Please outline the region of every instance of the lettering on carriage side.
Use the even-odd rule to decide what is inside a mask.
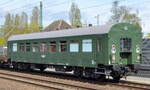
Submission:
[[[47,56],[45,55],[41,55],[42,58],[45,58]]]

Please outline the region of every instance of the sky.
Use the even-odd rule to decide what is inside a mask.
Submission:
[[[107,23],[111,15],[111,14],[110,10],[112,6],[112,2],[115,0],[0,0],[0,25],[3,25],[5,20],[4,18],[7,13],[9,12],[13,14],[21,14],[21,12],[25,12],[29,15],[27,16],[31,16],[33,7],[38,6],[39,8],[40,1],[44,2],[43,3],[43,22],[44,26],[46,26],[55,20],[62,19],[68,22],[69,24],[69,13],[70,7],[72,2],[75,2],[77,4],[81,11],[82,23],[92,24],[95,25],[97,24],[97,20],[95,17],[96,15],[100,15],[99,22],[100,25]],[[148,33],[150,33],[150,0],[118,0],[120,3],[120,5],[124,5],[131,8],[131,12],[137,12],[138,10],[138,16],[139,16],[141,20],[142,30],[145,35]]]

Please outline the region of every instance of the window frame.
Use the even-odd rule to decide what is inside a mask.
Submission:
[[[39,43],[37,42],[33,42],[32,45],[31,50],[33,53],[40,52],[40,50]],[[37,47],[38,51],[36,51],[36,48],[34,52],[33,49],[33,48]]]
[[[12,52],[18,52],[18,43],[12,43]],[[14,46],[16,46],[15,48],[14,50]]]
[[[83,39],[82,42],[82,52],[90,52],[88,53],[93,52],[93,40],[91,39]],[[84,45],[88,45],[88,43],[90,43],[90,45],[91,45],[89,50],[86,49]],[[89,40],[90,42],[88,42]]]
[[[43,52],[47,52],[47,46],[48,48],[47,43],[48,42],[40,42],[40,52],[45,53]]]
[[[48,52],[53,53],[57,52],[57,41],[49,41],[48,46]],[[52,50],[52,46],[54,46],[56,47],[53,47],[54,49],[54,51]]]
[[[123,52],[131,52],[132,48],[132,39],[130,38],[124,37],[126,38],[120,38],[120,51]]]
[[[26,47],[25,43],[19,43],[19,51],[22,52],[26,52]]]
[[[69,52],[73,53],[77,53],[80,52],[80,44],[79,40],[70,40],[69,45]],[[70,45],[73,44],[77,44],[78,45],[76,50],[72,51],[74,50],[71,51],[71,46]],[[78,50],[77,51],[77,49],[78,49]]]
[[[68,42],[65,40],[61,40],[63,41],[59,41],[59,52],[67,52],[68,50]],[[63,47],[65,47],[64,51],[63,48]],[[64,42],[65,42],[65,43],[64,44]]]
[[[25,48],[26,46],[25,51],[26,52],[31,52],[31,44],[32,43],[28,42],[26,43],[25,44]],[[30,51],[27,50],[28,48],[29,50]]]

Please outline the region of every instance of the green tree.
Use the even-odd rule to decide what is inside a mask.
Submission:
[[[34,7],[32,13],[30,27],[30,31],[33,32],[40,32],[40,27],[39,23],[40,11],[38,8],[39,7]]]
[[[7,15],[6,13],[5,20],[3,27],[2,26],[3,30],[2,28],[3,35],[0,39],[2,41],[1,45],[2,43],[5,44],[6,44],[6,42],[9,37],[10,35],[11,37],[11,33],[9,33],[13,31],[14,24],[13,22],[13,18],[11,14],[9,12]]]
[[[5,21],[3,26],[1,26],[1,30],[0,41],[0,46],[2,46],[6,45],[6,41],[8,37],[9,36],[6,36],[7,33],[11,31],[12,23],[12,17],[10,13],[7,13],[5,16]]]
[[[146,37],[149,38],[150,38],[150,33],[148,33]]]
[[[81,19],[81,15],[80,10],[76,4],[74,3],[72,3],[71,8],[69,13],[69,17],[71,25],[74,27],[81,27],[82,26]]]
[[[3,30],[4,34],[4,35],[9,32],[12,26],[12,18],[10,13],[8,13],[7,15],[6,13],[4,26],[4,32]]]
[[[17,14],[16,14],[14,22],[14,29],[13,34],[20,34],[21,31],[19,27],[20,25],[21,19],[20,21],[20,16]]]
[[[16,34],[20,34],[24,33],[24,28],[22,28],[22,26],[24,22],[23,16],[24,18],[24,16],[27,17],[24,15],[21,16],[17,14],[15,16],[10,14],[9,12],[8,14],[6,14],[5,18],[5,22],[1,30],[1,33],[3,33],[3,36],[2,34],[0,38],[1,44],[6,44],[7,39],[12,35]],[[28,24],[26,23],[25,23],[24,26]],[[23,14],[25,14],[24,12]]]
[[[118,23],[121,15],[120,14],[119,6],[118,4],[119,2],[118,1],[114,1],[112,6],[111,11],[113,15],[111,16],[110,21],[116,23],[117,21]]]
[[[2,25],[0,28],[0,37],[4,35],[4,30]]]
[[[6,41],[4,37],[0,37],[0,46],[6,46]]]
[[[10,14],[11,13],[6,14],[5,18],[5,22],[4,24],[0,29],[0,34],[1,32],[0,37],[0,43],[1,41],[0,45],[6,45],[6,42],[11,35],[20,34],[30,33],[34,32],[38,32],[40,31],[39,24],[39,18],[40,14],[39,13],[39,9],[36,7],[35,6],[32,12],[31,21],[30,25],[29,23],[28,25],[28,15],[24,12],[22,12],[20,16],[19,14],[14,15]]]
[[[24,33],[28,33],[28,15],[24,12],[22,12],[20,20],[20,23],[19,28],[20,28],[22,32],[21,31],[22,35]]]
[[[138,13],[132,13],[131,14],[130,9],[132,9],[125,6],[119,6],[119,2],[118,1],[114,1],[112,6],[111,13],[112,11],[112,15],[109,21],[109,22],[114,23],[125,22],[130,23],[135,25],[139,28],[141,29],[140,22],[141,21],[139,17],[138,18]]]
[[[4,30],[3,26],[1,26],[0,31],[0,46],[5,46],[6,45],[6,41],[4,37]]]

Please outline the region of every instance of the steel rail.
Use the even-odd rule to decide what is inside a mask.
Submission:
[[[111,83],[111,81],[107,82],[109,81],[105,82],[104,80],[103,84],[111,86],[111,85],[114,86],[119,87],[123,87],[131,89],[139,89],[146,90],[150,90],[150,84],[137,83],[135,82],[121,80],[119,83]],[[84,89],[89,90],[97,90],[95,89],[91,87],[91,88],[78,85],[66,84],[62,82],[55,81],[45,80],[33,78],[24,76],[16,75],[13,74],[12,76],[12,73],[11,76],[24,78],[34,80],[38,82],[52,83],[65,86],[66,87],[70,87],[78,89],[82,89],[86,90]],[[0,72],[0,74],[6,75],[10,75],[11,74],[6,73]],[[95,84],[100,85],[100,83],[103,83],[101,82],[96,81]],[[13,72],[12,70],[11,72]],[[16,73],[18,73],[17,71]]]
[[[18,82],[26,84],[28,84],[41,87],[44,88],[53,89],[60,90],[64,90],[62,89],[61,89],[49,86],[38,84],[34,83],[21,80],[9,78],[7,77],[0,76],[0,78],[9,80]]]
[[[125,87],[133,89],[139,89],[146,90],[150,90],[150,84],[136,83],[137,82],[124,81],[121,80],[119,83],[112,83],[110,84],[122,87]]]
[[[15,80],[16,81],[20,81],[21,82],[30,84],[39,86],[49,88],[62,90],[63,88],[63,87],[67,87],[72,88],[86,90],[97,90],[91,87],[90,89],[90,87],[86,87],[78,85],[74,85],[61,82],[55,81],[45,80],[33,78],[24,76],[17,75],[5,73],[0,72],[1,75],[9,76],[8,77],[8,78],[6,77],[1,77],[0,75],[0,78],[3,78],[7,79],[14,80],[14,79],[9,78],[10,77],[21,78],[22,79],[33,80],[39,82],[43,82],[47,84],[54,84],[59,86],[63,86],[62,87],[62,88],[53,87],[44,85],[42,85],[30,82],[19,80]]]

